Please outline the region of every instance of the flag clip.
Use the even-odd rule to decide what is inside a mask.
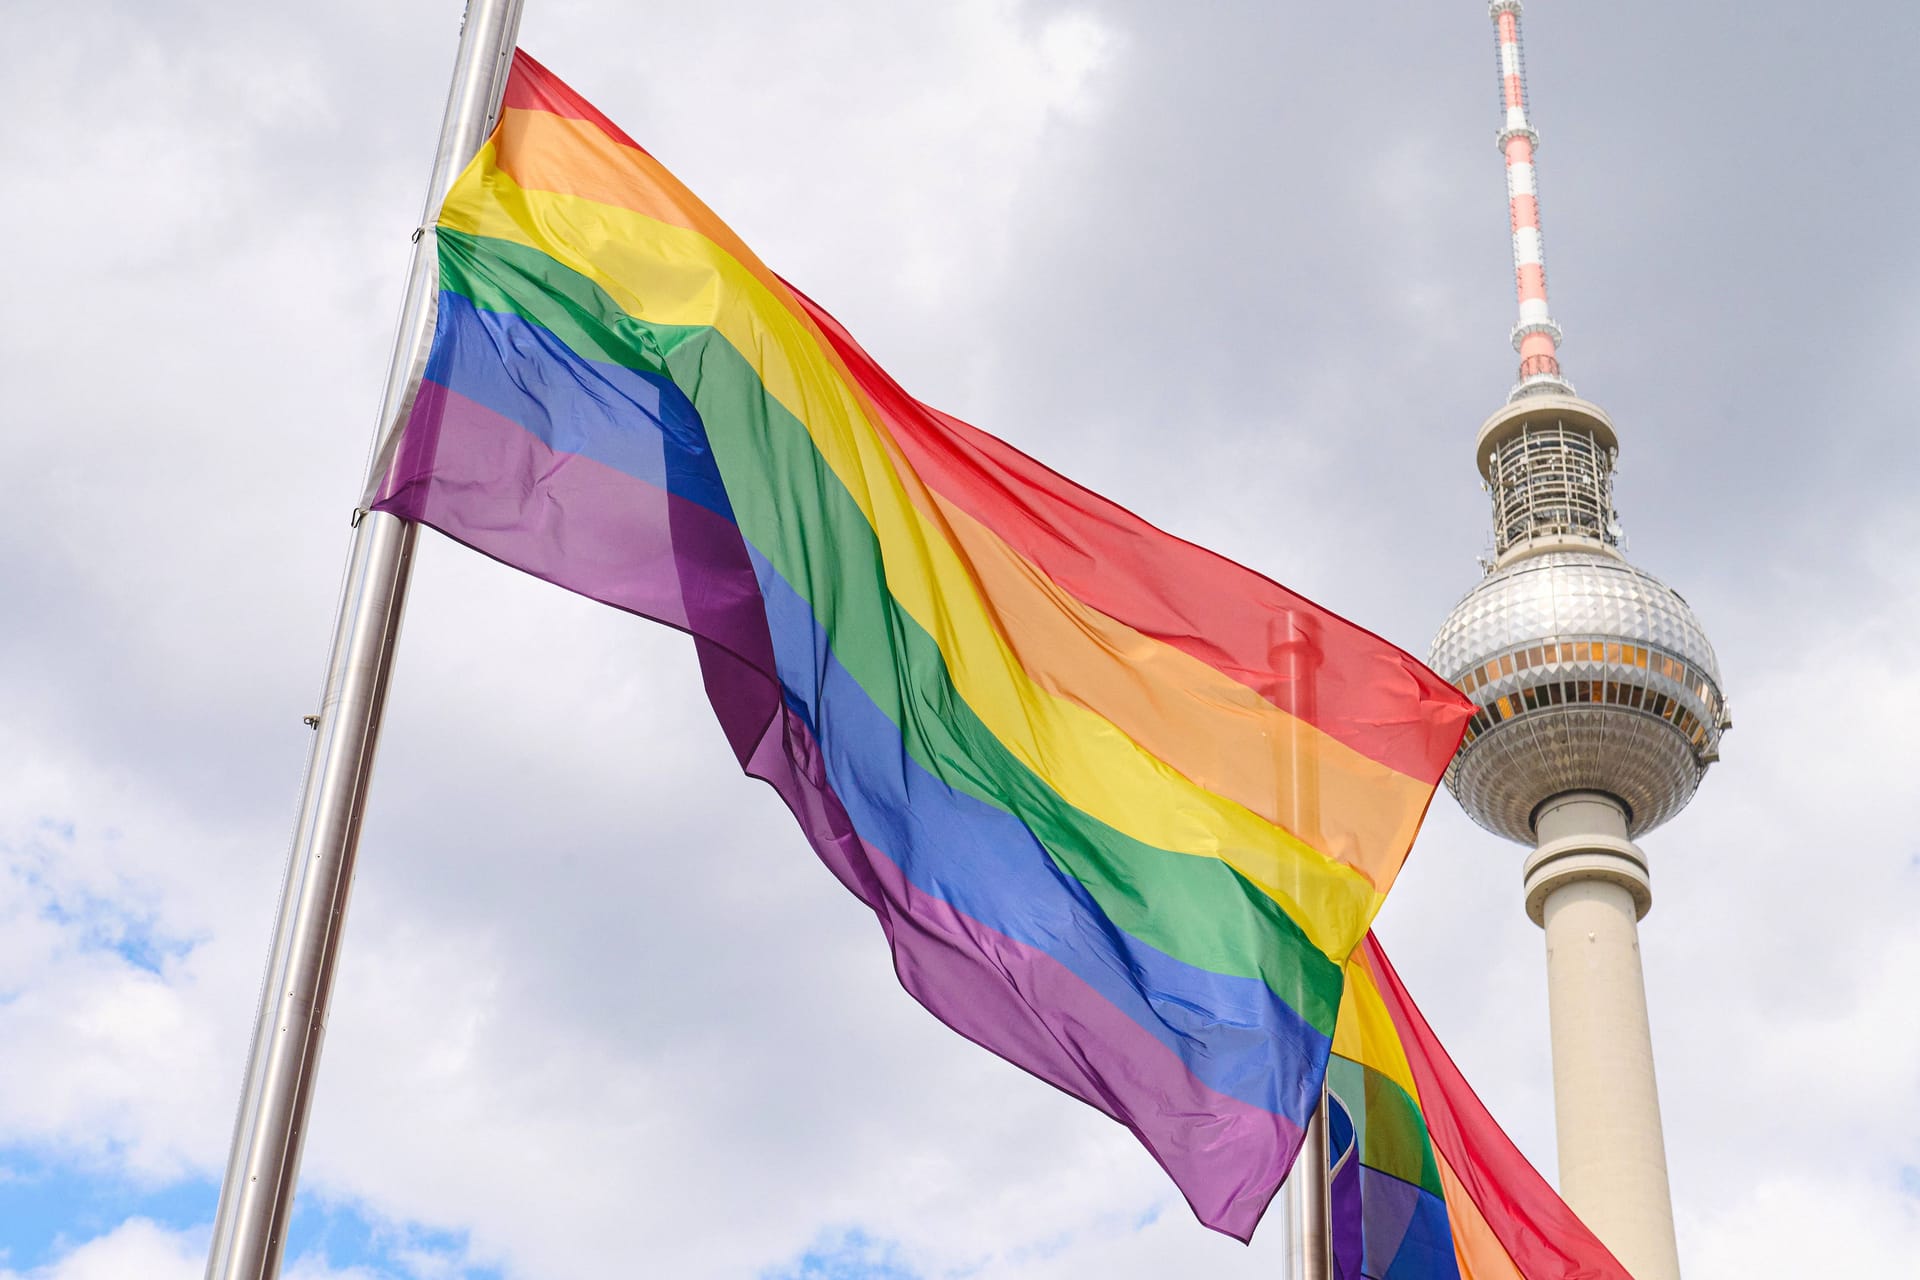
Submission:
[[[362,506],[356,506],[353,510],[350,519],[350,528],[357,529],[369,512],[369,508]]]

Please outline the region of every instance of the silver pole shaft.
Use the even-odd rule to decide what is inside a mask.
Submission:
[[[1331,1280],[1332,1266],[1330,1230],[1330,1186],[1327,1139],[1327,1109],[1323,1092],[1320,1104],[1309,1123],[1301,1153],[1294,1167],[1291,1179],[1294,1198],[1291,1206],[1292,1244],[1292,1269],[1294,1280]]]
[[[1294,1280],[1331,1280],[1332,1264],[1330,1240],[1330,1190],[1326,1096],[1323,1083],[1320,1100],[1308,1124],[1301,1150],[1289,1178],[1292,1198],[1289,1208],[1290,1266]],[[1290,756],[1291,830],[1312,842],[1321,837],[1320,771],[1303,723],[1312,718],[1317,706],[1316,682],[1320,661],[1310,635],[1295,634],[1287,650],[1287,669],[1294,692],[1295,716]]]
[[[279,1275],[321,1048],[367,790],[410,572],[416,527],[383,513],[368,513],[356,524],[306,778],[209,1253],[207,1280],[272,1280]],[[522,0],[469,0],[422,223],[431,223],[453,179],[483,143],[499,106],[517,32]],[[437,290],[437,254],[430,235],[417,239],[376,435],[374,467],[379,467],[380,444],[399,415],[430,344]]]

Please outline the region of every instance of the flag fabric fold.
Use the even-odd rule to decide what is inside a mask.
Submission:
[[[1346,983],[1327,1076],[1332,1247],[1334,1280],[1629,1280],[1627,1272],[1520,1153],[1472,1091],[1405,990],[1376,938],[1370,933],[1346,965]]]
[[[1342,968],[1400,867],[1471,706],[1411,656],[1252,572],[1160,531],[985,434],[912,400],[823,310],[772,272],[660,163],[523,52],[516,56],[496,132],[451,190],[436,226],[441,282],[433,347],[374,504],[573,591],[689,631],[717,717],[744,769],[776,787],[823,862],[878,915],[906,990],[955,1030],[1133,1128],[1207,1224],[1246,1239],[1292,1161],[1321,1083],[1341,996]]]

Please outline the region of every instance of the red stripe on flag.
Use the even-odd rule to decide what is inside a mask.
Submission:
[[[1450,762],[1473,706],[1457,690],[1397,647],[1242,565],[1159,529],[983,431],[917,401],[895,383],[826,311],[787,285],[851,370],[916,473],[939,493],[980,521],[1065,590],[1098,611],[1218,669],[1277,706],[1376,761],[1432,785]],[[1304,649],[1305,668],[1295,668],[1291,657]]]
[[[608,118],[522,49],[515,49],[513,62],[501,105],[502,115],[507,109],[535,110],[590,123],[619,144],[645,154],[649,154]]]

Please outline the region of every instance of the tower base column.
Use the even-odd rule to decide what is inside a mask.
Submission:
[[[1527,914],[1545,929],[1560,1188],[1563,1197],[1637,1280],[1679,1280],[1679,1268],[1636,923],[1652,905],[1645,857],[1629,839],[1626,813],[1617,800],[1599,793],[1573,792],[1550,799],[1534,818],[1538,847],[1525,866]]]

